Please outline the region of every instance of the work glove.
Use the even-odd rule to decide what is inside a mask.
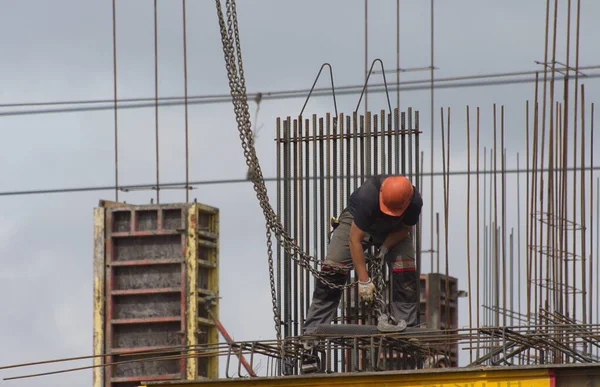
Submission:
[[[376,259],[379,260],[383,260],[388,252],[388,250],[385,246],[381,246],[377,252],[376,255]]]
[[[375,286],[372,281],[370,277],[366,282],[358,281],[359,291],[359,296],[361,300],[367,303],[371,303],[372,302],[374,298]]]

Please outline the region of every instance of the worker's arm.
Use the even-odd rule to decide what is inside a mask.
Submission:
[[[353,222],[350,229],[349,244],[351,256],[359,281],[364,282],[368,281],[369,275],[366,266],[364,250],[362,243],[366,234],[363,230],[362,230]]]
[[[382,247],[385,247],[386,250],[390,250],[392,248],[398,243],[406,238],[413,227],[404,225],[400,230],[389,233],[382,244]]]

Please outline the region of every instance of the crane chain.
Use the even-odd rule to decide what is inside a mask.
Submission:
[[[308,255],[300,249],[295,240],[283,228],[270,204],[263,176],[254,145],[254,136],[252,132],[249,108],[246,91],[235,0],[226,0],[227,28],[225,25],[220,0],[216,0],[218,17],[226,69],[240,138],[244,155],[248,168],[254,172],[250,177],[265,218],[270,287],[272,299],[272,303],[277,339],[281,339],[281,320],[280,313],[277,303],[273,258],[273,247],[272,238],[273,234],[296,263],[310,272],[314,277],[319,279],[330,288],[343,289],[354,286],[358,281],[338,285],[325,278],[326,274],[318,271],[311,263],[323,263],[318,259]],[[385,284],[381,269],[383,264],[382,260],[369,260],[370,271],[376,288],[374,302],[372,306],[378,317],[382,315],[386,305],[384,300]]]
[[[296,263],[307,270],[313,275],[331,288],[344,289],[355,285],[356,281],[345,284],[336,284],[328,280],[325,275],[318,271],[311,263],[323,263],[318,259],[308,255],[300,249],[296,241],[283,228],[270,204],[263,176],[254,145],[254,137],[252,132],[249,108],[246,91],[236,9],[235,0],[226,0],[227,16],[227,29],[225,25],[220,0],[216,0],[217,10],[219,18],[219,24],[228,79],[242,147],[247,166],[254,172],[251,177],[256,194],[265,217],[269,267],[274,313],[279,316],[274,287],[272,240],[272,233]],[[280,322],[278,319],[278,335]]]

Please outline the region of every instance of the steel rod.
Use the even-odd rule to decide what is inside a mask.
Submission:
[[[159,137],[158,94],[158,19],[157,0],[154,0],[154,86],[155,98],[154,102],[155,120],[155,141],[156,163],[156,194],[157,204],[161,203],[160,202],[160,187],[159,164]]]
[[[480,268],[481,255],[480,254],[480,173],[480,110],[477,106],[476,113],[476,307],[477,305],[476,314],[476,326],[481,327],[480,312],[480,307],[481,303],[480,296],[481,289],[480,280],[481,273]],[[480,358],[480,352],[478,348],[476,352],[476,357]],[[479,331],[477,337],[479,340]]]
[[[471,204],[470,202],[471,182],[470,173],[467,176],[467,180],[466,217],[466,247],[467,271],[468,293],[468,303],[469,309],[468,311],[469,325],[470,330],[473,326],[472,305],[471,271],[471,251],[470,216],[471,218],[470,209]],[[470,126],[469,105],[466,108],[466,124],[467,146],[467,171],[470,172],[471,159],[471,141]],[[469,351],[469,357],[471,363],[473,360],[473,351]],[[449,298],[448,293],[445,298]],[[472,342],[468,343],[472,346]]]
[[[298,181],[297,177],[299,172],[299,142],[295,142],[289,146],[293,152],[293,164],[292,169],[293,177],[291,199],[293,203],[288,213],[291,218],[291,223],[294,227],[291,233],[297,241],[301,238],[299,230],[301,226],[299,223],[299,204],[301,200],[298,189]],[[301,283],[300,274],[298,265],[295,261],[292,267],[293,282],[290,287],[293,294],[289,297],[293,299],[292,314],[293,321],[292,329],[294,337],[302,333],[300,319],[302,319],[300,310],[303,305],[301,293],[299,287]],[[293,135],[296,139],[299,134],[298,120],[293,120]],[[297,253],[294,253],[296,259],[298,259]]]
[[[304,174],[304,154],[306,153],[304,149],[305,142],[295,142],[297,149],[297,153],[296,157],[297,163],[295,185],[295,191],[297,194],[296,219],[297,219],[296,228],[297,239],[301,251],[306,251],[305,238],[305,226],[304,211],[305,205],[308,205],[309,200],[305,200],[305,193],[302,178]],[[299,311],[299,319],[296,323],[299,327],[299,334],[304,333],[304,321],[310,305],[311,296],[310,287],[305,282],[310,276],[306,269],[295,264],[297,268],[299,277],[297,285],[299,293],[298,307]],[[301,138],[304,132],[303,121],[301,117],[297,118],[298,136]]]
[[[115,174],[115,201],[119,202],[119,184],[118,153],[118,107],[117,100],[118,102],[117,85],[117,46],[116,23],[116,0],[112,0],[112,26],[113,60],[113,97],[114,103],[113,107],[114,113],[114,152]]]
[[[184,83],[184,121],[185,143],[185,165],[186,187],[186,193],[185,197],[186,203],[189,202],[189,125],[188,102],[188,71],[187,48],[187,25],[186,0],[182,0],[182,21],[183,35],[183,61]]]
[[[581,284],[582,321],[584,325],[587,323],[588,315],[588,311],[586,303],[587,289],[587,256],[586,235],[587,231],[586,206],[586,191],[585,187],[586,181],[585,176],[585,172],[580,172],[580,180],[581,230]],[[581,86],[581,166],[585,165],[585,92],[584,83]],[[586,347],[584,344],[584,352],[586,351]],[[577,315],[574,313],[573,318]],[[572,286],[576,286],[575,282]]]

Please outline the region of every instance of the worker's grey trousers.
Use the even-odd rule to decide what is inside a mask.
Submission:
[[[391,248],[386,255],[385,259],[391,273],[392,292],[390,306],[391,313],[397,320],[405,320],[408,326],[415,326],[417,322],[418,305],[417,282],[415,267],[415,251],[410,233],[408,237]],[[327,256],[324,261],[321,273],[328,281],[338,285],[344,284],[353,265],[349,247],[349,233],[353,218],[349,212],[344,211],[339,218],[339,226],[334,230],[329,244]],[[313,297],[304,326],[304,331],[309,334],[313,326],[320,324],[329,324],[333,319],[341,297],[342,289],[332,288],[317,278]],[[386,235],[367,235],[363,244],[365,250],[370,246],[379,247],[383,242]]]

